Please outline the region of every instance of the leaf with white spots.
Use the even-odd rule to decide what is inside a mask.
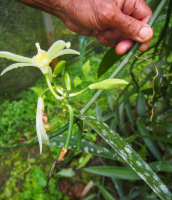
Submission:
[[[96,132],[114,149],[131,167],[152,189],[161,199],[168,200],[172,199],[172,195],[168,188],[166,186],[156,174],[144,160],[138,155],[134,149],[113,130],[106,124],[95,118],[82,114],[81,115],[77,115],[77,119],[78,118],[82,120],[87,124]]]
[[[116,161],[124,162],[117,153],[113,152],[108,149],[104,147],[101,147],[91,142],[85,141],[87,140],[82,139],[81,142],[81,146],[80,151],[83,152],[104,157],[111,159],[118,160]],[[55,137],[51,139],[50,140],[50,146],[54,146],[62,148],[64,147],[65,139],[66,141],[66,136],[64,135],[60,135]],[[77,138],[73,137],[72,136],[68,149],[71,149],[76,150],[77,140]]]

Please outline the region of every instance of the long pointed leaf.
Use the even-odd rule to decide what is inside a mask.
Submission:
[[[106,200],[115,200],[115,198],[102,186],[98,184],[97,185],[102,194]]]
[[[156,174],[142,158],[138,155],[134,149],[132,149],[130,145],[126,142],[113,130],[106,124],[93,117],[82,114],[77,116],[78,118],[82,120],[86,123],[102,137],[119,155],[126,161],[141,178],[147,183],[158,196],[162,199],[168,200],[172,199],[172,195],[167,187]]]
[[[130,104],[128,100],[125,104],[125,106],[126,112],[130,122],[132,125],[133,126],[134,126],[133,117]]]
[[[87,140],[82,139],[81,142],[81,149],[80,149],[82,152],[89,153],[96,155],[97,155],[111,159],[117,160],[123,162],[123,161],[118,154],[113,152],[109,151],[110,150],[104,147],[101,147],[91,142],[85,141]],[[50,146],[55,146],[63,149],[66,138],[66,136],[64,135],[60,135],[55,137],[51,139],[50,140]],[[78,139],[72,136],[68,149],[71,149],[76,150],[77,140]]]
[[[84,168],[84,171],[102,176],[111,177],[119,179],[130,180],[139,180],[141,179],[134,170],[128,167],[119,167],[103,166],[97,166],[99,167],[94,167]]]
[[[152,153],[158,160],[162,160],[162,157],[160,152],[157,146],[154,141],[148,138],[143,138],[144,141],[148,148]],[[143,136],[150,136],[149,132],[148,131],[145,126],[141,120],[137,120],[137,128],[139,132],[140,135]]]
[[[111,48],[111,49],[107,51],[100,64],[98,71],[98,78],[99,78],[109,69],[119,60],[125,55],[117,55],[115,51],[115,48]]]
[[[148,165],[153,169],[157,171],[172,172],[172,161],[156,161],[158,162],[153,162]]]

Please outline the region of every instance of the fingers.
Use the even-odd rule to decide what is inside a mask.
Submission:
[[[102,17],[106,20],[102,21],[100,21],[99,24],[103,27],[117,30],[118,31],[126,37],[138,42],[143,43],[148,42],[153,36],[153,32],[151,28],[146,24],[145,24],[142,22],[124,14],[119,10],[115,12],[111,10],[109,10],[109,15],[108,19],[104,16]],[[107,25],[108,23],[109,25],[109,26]]]
[[[152,15],[152,11],[151,10],[144,0],[126,0],[123,6],[121,11],[125,14],[127,15],[136,8],[136,10],[130,15],[132,16],[136,19],[144,23],[148,23],[148,22]]]
[[[119,55],[121,55],[128,51],[134,44],[134,41],[129,39],[128,39],[121,41],[116,47],[115,52]]]
[[[118,44],[115,49],[115,52],[119,55],[121,55],[125,53],[130,49],[131,49],[135,42],[133,40],[127,39],[125,40],[124,40],[119,43]],[[141,44],[139,48],[137,49],[142,52],[143,52],[147,50],[149,46],[150,42],[150,41],[142,44]]]
[[[94,35],[92,30],[84,28],[73,23],[69,20],[67,19],[65,22],[66,27],[72,31],[79,34],[85,36],[89,36],[87,37],[92,36]]]
[[[97,31],[94,32],[95,36],[99,42],[101,44],[106,46],[113,47],[117,44],[116,43],[115,41],[113,42],[109,42],[111,41],[107,40],[104,38],[102,33]]]

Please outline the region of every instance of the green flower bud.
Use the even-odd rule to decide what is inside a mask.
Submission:
[[[88,87],[91,89],[97,89],[108,90],[121,87],[121,86],[128,85],[128,82],[124,81],[126,80],[118,79],[108,79],[104,80],[100,82],[93,84],[89,85]]]
[[[57,64],[53,72],[53,77],[55,77],[60,73],[61,73],[63,69],[64,69],[66,65],[66,61],[63,60],[58,63]]]
[[[70,77],[68,73],[65,73],[65,74],[64,78],[66,87],[69,92],[71,89],[71,81]]]

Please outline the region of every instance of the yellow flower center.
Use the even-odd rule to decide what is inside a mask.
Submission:
[[[48,57],[46,52],[42,50],[41,49],[39,43],[36,43],[36,46],[38,50],[38,54],[37,55],[33,57],[33,61],[37,67],[42,68],[47,67],[45,66],[49,66],[50,61]]]

